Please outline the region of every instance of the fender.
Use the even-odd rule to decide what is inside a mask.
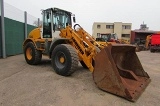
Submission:
[[[60,44],[68,44],[69,40],[70,39],[64,38],[57,38],[53,40],[50,46],[49,51],[49,56],[51,59],[51,54],[55,47]]]
[[[35,39],[31,38],[27,38],[23,43],[23,49],[25,45],[29,42],[33,42],[33,43],[35,46],[37,50],[42,50],[40,51],[44,50],[40,47],[41,42],[46,42],[44,40],[40,39],[35,41]]]
[[[29,42],[33,42],[36,47],[37,50],[37,47],[33,38],[27,38],[23,43],[23,49],[25,45]]]

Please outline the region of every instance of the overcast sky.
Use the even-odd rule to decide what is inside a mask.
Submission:
[[[26,11],[33,16],[41,18],[41,9],[46,9],[52,7],[57,7],[62,9],[67,10],[75,14],[77,23],[78,23],[91,34],[92,34],[92,28],[93,22],[115,22],[132,23],[132,30],[137,29],[138,29],[143,22],[148,26],[150,30],[160,30],[160,0],[5,0],[3,1],[22,10]]]

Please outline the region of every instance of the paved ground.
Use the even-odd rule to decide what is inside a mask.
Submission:
[[[5,59],[0,59],[0,106],[159,106],[160,102],[160,53],[151,53],[148,51],[142,51],[137,53],[145,71],[148,73],[152,80],[149,85],[140,97],[135,103],[127,101],[127,100],[105,92],[97,88],[92,79],[92,74],[88,70],[84,69],[79,64],[79,67],[75,73],[72,76],[68,77],[59,76],[53,71],[49,61],[44,57],[41,64],[36,66],[32,66],[27,64],[24,59],[23,55],[12,56]]]

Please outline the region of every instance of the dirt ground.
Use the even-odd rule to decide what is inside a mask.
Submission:
[[[160,52],[156,53],[151,53],[148,51],[142,51],[137,53],[138,56],[143,66],[144,70],[148,73],[151,78],[151,82],[149,85],[136,102],[131,102],[119,97],[103,91],[97,88],[93,81],[91,71],[84,69],[80,64],[77,70],[73,75],[69,77],[65,77],[58,75],[54,72],[48,59],[44,58],[40,65],[33,66],[29,65],[25,62],[23,54],[9,57],[5,59],[0,59],[0,106],[159,106],[160,102]]]

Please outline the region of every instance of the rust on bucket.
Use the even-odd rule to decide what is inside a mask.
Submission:
[[[147,86],[151,80],[147,73],[144,70],[140,62],[136,53],[135,52],[135,47],[130,45],[114,45],[112,46],[108,46],[103,49],[96,55],[95,60],[95,64],[93,74],[93,78],[95,83],[99,88],[103,90],[111,93],[125,98],[131,101],[135,101],[141,94]]]

